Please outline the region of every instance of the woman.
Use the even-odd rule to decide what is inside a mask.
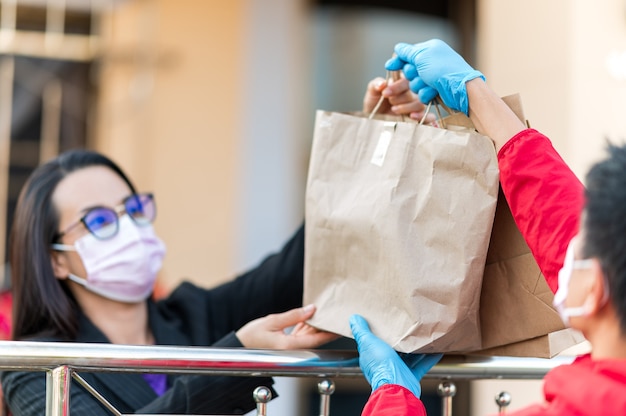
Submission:
[[[150,297],[166,249],[151,227],[157,211],[153,194],[138,192],[120,168],[104,156],[94,152],[76,150],[68,152],[41,166],[32,174],[20,193],[11,236],[12,287],[14,300],[13,339],[25,340],[114,343],[118,344],[235,347],[287,349],[313,348],[334,339],[335,335],[317,331],[303,324],[316,311],[312,305],[300,309],[303,286],[304,230],[300,228],[280,252],[268,257],[256,268],[219,287],[208,290],[184,282],[163,300],[154,301]],[[251,393],[257,385],[271,385],[271,379],[257,378],[124,374],[117,373],[81,373],[82,377],[122,413],[166,413],[243,414],[255,408]],[[1,375],[5,399],[14,416],[42,414],[45,408],[45,374],[41,372],[5,372]],[[370,111],[382,96],[387,96],[380,112],[413,113],[424,109],[409,90],[406,78],[389,84],[378,78],[370,83],[364,101],[364,111]],[[74,384],[71,389],[71,412],[75,414],[110,414],[103,406],[80,385]],[[287,335],[283,330],[297,324],[296,329]]]
[[[128,178],[112,161],[95,152],[76,150],[64,154],[37,169],[26,184],[19,199],[11,240],[11,258],[14,304],[13,338],[17,340],[92,342],[141,345],[178,345],[265,348],[313,348],[333,338],[331,334],[307,331],[285,336],[281,330],[311,317],[314,307],[301,308],[255,321],[265,315],[289,310],[298,306],[302,291],[302,230],[277,254],[269,258],[258,267],[233,281],[212,290],[204,290],[185,282],[163,301],[154,302],[149,298],[166,249],[152,229],[156,208],[153,195],[137,192]],[[250,392],[259,384],[271,384],[270,380],[242,378],[93,373],[84,375],[87,380],[123,413],[242,413],[255,407]],[[45,375],[40,372],[3,373],[2,383],[7,403],[14,415],[42,414],[45,407]],[[71,411],[107,414],[97,400],[77,385],[71,388]]]

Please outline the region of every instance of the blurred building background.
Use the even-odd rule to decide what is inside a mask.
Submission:
[[[71,147],[85,147],[102,151],[121,164],[140,189],[155,192],[160,210],[155,227],[169,249],[159,283],[163,294],[185,278],[206,286],[222,283],[280,247],[303,219],[303,199],[315,109],[358,111],[367,82],[375,76],[384,76],[384,64],[398,41],[419,42],[436,36],[447,41],[485,74],[492,87],[502,95],[520,92],[530,124],[548,135],[581,179],[589,164],[601,156],[606,139],[621,141],[626,135],[626,1],[589,2],[582,0],[435,0],[429,1],[311,0],[0,0],[0,264],[6,263],[6,239],[19,189],[34,166]],[[512,409],[540,398],[540,382],[473,382],[470,397],[460,395],[455,414],[481,415],[495,412],[494,395],[505,388],[513,393]],[[281,379],[282,397],[269,405],[272,415],[305,414],[296,397],[306,397],[309,385]],[[343,386],[346,396],[355,391],[361,401],[368,396],[362,382]]]

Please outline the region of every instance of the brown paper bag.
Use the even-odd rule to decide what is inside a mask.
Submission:
[[[559,315],[552,306],[553,294],[549,288],[535,260],[514,221],[504,195],[500,191],[483,280],[480,307],[480,315],[483,350],[479,354],[492,355],[525,356],[545,358],[551,357],[568,348],[584,340],[578,332],[566,329]]]
[[[529,248],[515,223],[504,195],[500,192],[487,256],[480,303],[480,316],[482,339],[482,350],[477,354],[492,355],[523,356],[548,358],[584,340],[581,334],[565,327],[560,317],[552,305],[553,296]],[[520,98],[517,94],[502,98],[523,122],[525,119]],[[460,112],[444,119],[445,125],[456,125],[473,128],[471,121]]]
[[[348,324],[349,316],[357,312],[366,318],[374,332],[399,352],[418,352],[472,351],[482,348],[478,310],[482,279],[498,190],[498,171],[494,146],[490,139],[471,131],[454,131],[407,122],[372,119],[346,114],[317,111],[306,195],[305,274],[304,303],[316,303],[317,311],[310,323],[319,328],[351,337]]]

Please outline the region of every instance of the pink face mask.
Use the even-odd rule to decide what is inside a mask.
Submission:
[[[69,279],[83,286],[90,291],[108,299],[128,303],[135,303],[145,301],[152,293],[157,274],[161,267],[163,258],[165,254],[165,247],[161,240],[157,237],[151,225],[137,226],[128,215],[122,215],[119,219],[119,231],[114,237],[104,240],[99,240],[90,233],[77,240],[73,246],[54,244],[53,249],[67,251],[76,251],[79,255],[85,268],[87,275],[86,279],[69,273]]]

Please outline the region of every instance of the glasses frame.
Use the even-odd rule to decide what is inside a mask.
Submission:
[[[105,206],[101,205],[90,207],[79,220],[69,225],[65,230],[58,233],[55,238],[55,241],[59,241],[59,239],[70,232],[78,226],[82,224],[87,231],[96,238],[100,240],[106,240],[112,238],[117,234],[119,228],[118,219],[116,226],[116,231],[110,236],[106,237],[102,237],[93,232],[87,224],[86,219],[91,212],[100,209],[112,210],[117,215],[117,219],[126,213],[127,213],[126,204],[130,199],[135,198],[147,197],[151,200],[154,206],[154,214],[152,219],[150,219],[148,223],[139,223],[132,215],[128,215],[134,223],[140,226],[144,226],[153,222],[156,217],[156,207],[153,193],[149,192],[143,193],[134,193],[128,196],[119,204],[113,207]]]

